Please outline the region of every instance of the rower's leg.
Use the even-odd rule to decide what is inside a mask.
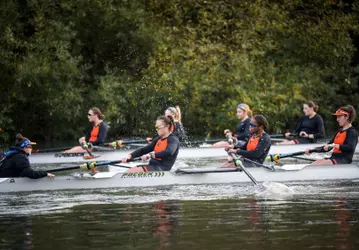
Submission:
[[[214,148],[219,147],[225,147],[229,146],[229,143],[225,141],[221,141],[216,143],[215,143],[210,146],[212,147],[216,147]]]
[[[320,159],[322,160],[318,160],[312,163],[311,165],[333,165],[333,164],[332,160],[328,159]]]
[[[84,149],[80,146],[75,146],[77,147],[74,147],[68,150],[64,151],[64,153],[86,153],[86,150]]]
[[[131,173],[142,172],[146,172],[143,167],[135,167],[128,169],[128,171],[126,172]]]

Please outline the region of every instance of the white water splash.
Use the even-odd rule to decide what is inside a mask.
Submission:
[[[258,196],[262,198],[271,199],[286,199],[293,196],[296,192],[291,188],[282,183],[274,182],[264,182],[256,192],[256,196]]]

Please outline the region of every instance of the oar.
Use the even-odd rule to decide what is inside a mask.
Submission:
[[[242,162],[234,153],[229,153],[230,157],[231,156],[236,167],[241,169],[249,178],[255,185],[258,185],[258,183],[252,175],[247,171]]]
[[[280,138],[285,137],[285,134],[281,133],[282,134],[272,134],[271,133],[270,138]],[[293,137],[297,136],[297,134],[292,134],[291,132],[290,136]]]
[[[96,167],[100,166],[111,165],[115,164],[122,163],[122,160],[119,160],[115,161],[101,161],[99,162],[93,161],[85,163],[79,166],[79,165],[68,166],[60,168],[57,168],[46,170],[46,172],[57,172],[71,170],[79,169],[94,170],[92,171],[96,170]],[[141,159],[142,158],[138,157],[136,158],[135,158],[127,160],[127,162],[137,161]],[[120,166],[123,167],[129,168],[131,167],[124,166]]]
[[[263,164],[259,163],[244,157],[241,157],[245,160],[244,161],[252,162],[251,163],[264,168],[272,171],[276,170],[274,168],[274,166],[270,165],[272,166],[267,166]]]
[[[147,141],[142,139],[138,140],[134,140],[126,141],[118,140],[111,142],[104,143],[104,146],[109,146],[114,148],[121,147],[123,145],[133,144],[140,143],[147,143]]]
[[[108,165],[112,165],[120,163],[122,163],[122,160],[118,160],[114,161],[102,161],[98,162],[94,161],[88,162],[83,164],[82,167],[85,168],[85,167],[89,169],[96,169],[96,167],[101,166]],[[141,160],[141,158],[139,157],[135,157],[137,158],[133,158],[126,161],[128,162],[131,162]]]
[[[65,171],[69,170],[82,169],[82,168],[88,170],[88,169],[87,165],[83,164],[84,165],[77,165],[65,167],[60,168],[56,168],[47,170],[44,171],[50,173],[57,172]]]
[[[283,154],[271,154],[268,156],[267,156],[266,160],[269,160],[273,162],[279,162],[280,159],[285,158],[302,155],[306,153],[306,151],[300,151],[296,152]],[[320,146],[322,147],[319,147],[309,150],[309,153],[315,153],[315,152],[319,153],[324,152],[324,146]]]

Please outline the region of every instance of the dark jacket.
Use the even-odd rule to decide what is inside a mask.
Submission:
[[[12,153],[11,153],[3,160],[2,165],[0,168],[0,177],[27,177],[32,179],[36,179],[40,178],[45,177],[47,176],[47,172],[43,171],[36,171],[32,169],[31,169],[29,160],[27,155],[23,149],[15,147],[13,147],[9,149],[13,151]]]

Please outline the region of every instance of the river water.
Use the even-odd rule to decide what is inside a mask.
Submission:
[[[270,193],[251,184],[174,186],[153,188],[115,189],[43,192],[26,192],[14,194],[1,194],[0,207],[1,228],[0,233],[0,249],[174,249],[321,249],[359,249],[359,182],[299,182],[297,183],[285,183],[295,192],[291,194]]]

